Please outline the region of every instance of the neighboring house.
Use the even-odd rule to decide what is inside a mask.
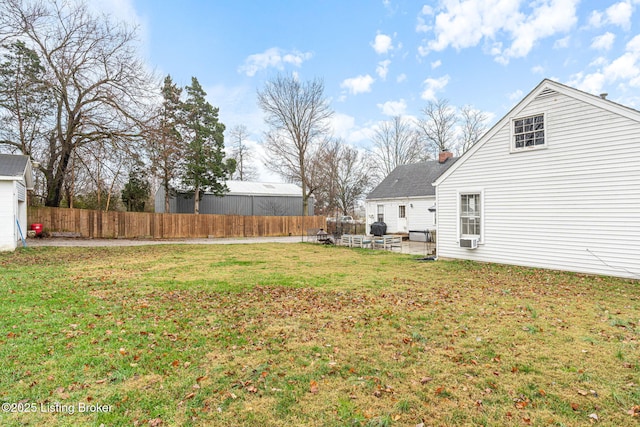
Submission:
[[[33,190],[33,179],[31,162],[29,156],[0,154],[0,251],[14,251],[22,237],[26,240],[27,224],[27,190]]]
[[[220,197],[207,193],[200,199],[200,214],[240,215],[245,216],[302,216],[302,189],[295,184],[277,183],[266,183],[243,181],[227,181],[229,192]],[[194,213],[194,197],[187,194],[179,192],[170,198],[170,213]],[[164,199],[164,188],[160,187],[156,193],[155,198],[155,213],[164,213],[165,204]],[[314,215],[314,200],[312,196],[309,200],[309,215]]]
[[[436,181],[438,233],[437,252],[440,257],[456,258],[636,278],[640,278],[640,112],[607,100],[606,95],[594,96],[549,80],[544,80],[492,128],[446,172]]]
[[[365,199],[366,219],[366,230],[370,230],[371,223],[382,221],[387,225],[387,233],[409,233],[409,231],[435,230],[435,188],[431,184],[457,160],[450,152],[442,152],[439,157],[438,161],[428,161],[419,163],[397,166]]]

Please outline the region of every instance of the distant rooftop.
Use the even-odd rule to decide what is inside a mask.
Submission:
[[[436,160],[397,166],[366,198],[367,200],[376,199],[383,199],[403,197],[410,197],[431,196],[435,196],[435,188],[431,185],[438,177],[457,161],[457,157],[447,159],[444,163],[440,163]]]
[[[301,196],[302,191],[300,187],[294,184],[286,183],[268,183],[245,181],[227,181],[227,187],[228,185],[230,195],[260,195],[283,196]]]

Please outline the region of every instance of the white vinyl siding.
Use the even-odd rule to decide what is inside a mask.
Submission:
[[[0,251],[13,250],[16,248],[16,243],[17,239],[16,234],[16,202],[14,194],[14,181],[6,181],[0,180]]]
[[[553,132],[546,134],[545,150],[533,150],[524,155],[512,155],[512,119],[502,120],[501,125],[456,169],[442,180],[437,187],[438,256],[628,277],[640,278],[640,144],[640,113],[601,109],[597,102],[587,102],[569,92],[531,101],[517,112],[516,117],[526,117],[545,112],[545,127]],[[459,231],[458,200],[460,192],[479,184],[485,190],[482,199],[482,233],[486,243],[473,251],[458,248]]]
[[[384,213],[384,221],[387,225],[387,229],[388,233],[408,232],[410,230],[431,230],[436,228],[434,220],[435,216],[427,209],[435,204],[435,196],[426,197],[387,199],[367,200],[365,206],[367,214],[367,220],[366,231],[369,232],[371,223],[377,221],[378,205],[381,205]],[[406,229],[400,229],[399,222],[400,206],[405,206]]]

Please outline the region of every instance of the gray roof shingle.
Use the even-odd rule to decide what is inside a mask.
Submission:
[[[0,154],[0,176],[19,177],[23,177],[27,167],[27,162],[29,162],[29,156],[21,155]]]
[[[366,198],[367,200],[372,199],[382,199],[404,197],[435,196],[435,188],[431,184],[459,158],[449,158],[445,163],[440,163],[436,160],[397,166]]]

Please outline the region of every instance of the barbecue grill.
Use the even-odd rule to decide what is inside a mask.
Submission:
[[[370,234],[371,234],[375,236],[382,236],[386,234],[387,227],[386,223],[379,221],[371,224],[370,229]]]

